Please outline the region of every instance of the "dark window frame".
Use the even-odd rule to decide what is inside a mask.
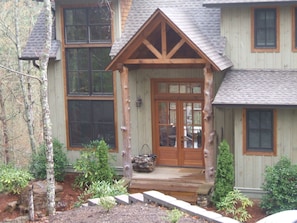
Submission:
[[[68,100],[68,113],[69,133],[69,137],[70,145],[77,147],[81,147],[82,143],[87,144],[91,141],[104,139],[107,144],[112,148],[116,148],[114,121],[115,123],[113,100]],[[98,116],[99,109],[102,116]],[[83,120],[82,116],[87,116]],[[78,109],[74,108],[78,107]]]
[[[243,153],[246,155],[267,155],[276,156],[277,152],[277,146],[276,148],[277,138],[277,115],[276,110],[272,109],[250,109],[248,108],[243,110]],[[258,146],[252,146],[250,140],[252,134],[258,138]],[[253,116],[259,120],[258,126],[251,124]],[[268,123],[267,122],[270,114],[270,126],[264,125]],[[266,136],[269,135],[270,140],[264,142]],[[272,145],[268,146],[267,147],[267,142]]]
[[[93,9],[100,6],[96,5],[92,6],[89,5],[84,7],[64,6],[62,10],[63,25],[64,55],[64,69],[65,91],[66,113],[67,143],[67,148],[70,150],[81,150],[87,142],[81,140],[81,144],[77,142],[79,141],[73,137],[77,136],[87,140],[88,136],[90,140],[105,139],[108,145],[110,145],[110,152],[117,152],[117,148],[116,115],[116,102],[114,93],[115,79],[113,72],[104,70],[110,61],[104,56],[107,51],[109,57],[109,52],[106,48],[110,49],[112,42],[112,23],[110,18],[110,33],[107,40],[99,41],[90,41],[89,36],[86,41],[67,41],[64,12],[67,10],[86,9],[85,10]],[[85,70],[88,84],[82,86],[87,86],[88,90],[85,92],[73,92],[69,91],[69,70],[68,51],[75,50],[79,51],[80,48],[86,50],[88,57],[82,66]],[[90,105],[82,109],[82,112],[90,111],[91,115],[97,110],[97,115],[89,117],[82,115],[82,119],[84,116],[86,120],[77,120],[77,118],[73,118],[74,115],[80,116],[81,111],[71,111],[72,102],[78,103],[77,107],[83,107],[79,104],[85,104],[86,103]],[[108,119],[105,123],[104,120],[97,121],[99,108],[102,109],[100,105],[108,101],[112,103],[112,108],[110,103],[107,112],[102,113],[103,116]],[[78,63],[82,62],[77,59],[81,57],[75,56],[77,63],[75,62],[70,65],[73,73],[77,72],[79,76],[80,69]],[[108,91],[101,90],[106,86],[100,82],[105,76],[107,79],[108,77],[109,89]],[[98,59],[98,65],[91,60],[91,54],[97,59],[97,55],[101,55]],[[99,85],[96,85],[92,82],[96,75],[96,81],[100,81]],[[98,134],[104,128],[110,130],[106,132]],[[85,129],[88,133],[82,133],[78,131],[80,129]],[[100,49],[105,49],[103,57],[100,50]],[[98,53],[89,53],[94,49]],[[76,128],[71,128],[74,124]],[[109,6],[105,9],[110,10]],[[98,130],[96,133],[94,129]],[[88,30],[88,36],[90,33]],[[99,64],[100,61],[103,64]],[[99,113],[101,115],[101,109]],[[76,131],[76,133],[71,132]]]
[[[104,62],[104,58],[100,58],[100,54],[95,54],[96,51],[100,51],[101,49],[105,51],[110,51],[110,47],[84,47],[80,48],[66,48],[65,51],[66,72],[67,80],[67,94],[73,96],[94,96],[98,95],[103,96],[113,95],[114,94],[113,90],[112,71],[105,71],[105,68],[111,60],[105,61]],[[78,50],[85,50],[87,53],[85,58],[88,58],[87,65],[84,69],[79,67],[79,62],[75,62],[75,68],[71,68],[68,62],[71,55],[71,51],[76,51],[75,56],[79,57]],[[79,77],[77,77],[83,73],[87,76],[85,85],[75,86],[70,86],[70,82],[74,84],[72,85],[76,85],[80,84],[76,82],[73,79],[79,80]],[[96,67],[92,63],[92,56],[96,56],[97,61],[102,64]],[[96,78],[100,83],[95,86],[94,82]],[[79,58],[75,58],[75,61],[79,61]],[[109,78],[105,78],[106,76],[110,76]],[[95,73],[100,74],[95,76]],[[71,72],[74,75],[70,75]]]
[[[251,18],[252,20],[251,32],[252,34],[251,38],[252,42],[252,44],[251,42],[252,52],[279,52],[280,40],[279,18],[279,9],[276,7],[259,7],[255,8],[252,8]],[[273,13],[274,15],[274,25],[271,25],[271,24],[267,18],[269,13]],[[269,32],[273,32],[274,34],[274,43],[272,44],[269,43]],[[258,38],[261,34],[261,30],[264,37],[263,39],[264,43],[262,44],[259,43]],[[261,25],[259,21],[260,17],[260,14],[265,17],[265,19],[261,21],[265,23]]]
[[[111,14],[108,6],[97,7],[93,7],[89,7],[79,8],[74,7],[72,8],[64,8],[63,13],[64,11],[64,42],[67,44],[98,43],[112,43],[111,27]],[[96,24],[92,23],[90,16],[91,13],[106,7],[107,11],[108,19],[107,21],[102,21]],[[92,34],[96,32],[96,28],[100,30],[100,29],[104,30],[104,27],[107,31],[104,36],[105,38],[92,39]],[[86,12],[83,15],[85,21],[81,22],[76,20],[75,17],[79,17],[80,12]],[[74,28],[75,32],[72,32],[72,38],[75,36],[79,36],[84,35],[85,39],[71,39],[71,28]],[[67,11],[73,11],[72,21],[67,21]]]

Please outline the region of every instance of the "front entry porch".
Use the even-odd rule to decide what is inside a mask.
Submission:
[[[147,191],[152,190],[156,190],[168,195],[176,197],[178,199],[186,201],[192,204],[196,204],[199,196],[204,196],[208,195],[210,191],[213,186],[213,183],[206,183],[204,169],[198,168],[191,168],[169,167],[156,167],[154,171],[150,173],[143,173],[133,172],[132,177],[129,183],[128,189],[130,193],[135,193]]]

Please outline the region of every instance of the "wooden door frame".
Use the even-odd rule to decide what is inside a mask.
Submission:
[[[203,111],[204,103],[204,79],[202,78],[153,78],[150,83],[151,85],[151,99],[152,129],[152,142],[153,148],[152,152],[155,154],[158,154],[157,148],[158,148],[157,142],[159,142],[158,138],[159,136],[155,133],[158,132],[158,125],[155,124],[157,120],[157,111],[155,107],[156,106],[155,102],[159,100],[163,100],[166,101],[171,100],[175,100],[179,102],[183,100],[187,101],[197,101],[201,102],[202,107],[201,105]],[[183,83],[181,82],[189,83],[191,82],[196,83],[200,83],[201,89],[201,93],[197,95],[191,95],[187,94],[183,95],[179,95],[178,99],[174,96],[171,94],[160,96],[155,93],[157,89],[157,83],[160,83],[158,82],[177,83]],[[204,134],[202,134],[202,150],[204,150]],[[202,113],[202,124],[201,122],[202,129],[204,129],[203,112]],[[202,160],[202,164],[201,168],[205,166],[204,158],[202,157],[201,162]],[[183,152],[182,151],[177,151],[179,157],[180,155],[184,156]],[[181,126],[181,124],[182,120],[179,120],[179,123],[175,123],[180,126]],[[178,111],[179,113],[182,111]]]

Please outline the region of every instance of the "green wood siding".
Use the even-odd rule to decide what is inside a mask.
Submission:
[[[297,163],[297,139],[296,135],[297,129],[297,109],[277,109],[277,156],[265,156],[247,155],[243,155],[242,140],[243,129],[242,124],[242,110],[242,108],[234,109],[234,127],[235,169],[236,176],[235,177],[235,187],[256,188],[260,188],[263,182],[264,178],[263,174],[266,166],[275,164],[279,160],[281,156],[286,156],[290,158],[293,163]]]
[[[279,8],[280,22],[280,53],[251,53],[251,7],[222,8],[221,33],[222,36],[226,37],[227,41],[226,48],[226,55],[230,58],[234,65],[233,68],[238,69],[252,69],[256,68],[267,69],[265,68],[274,69],[297,69],[297,63],[293,61],[297,61],[297,53],[292,51],[292,18],[291,7],[288,6]]]

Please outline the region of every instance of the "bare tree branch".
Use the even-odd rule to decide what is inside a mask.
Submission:
[[[17,71],[9,68],[0,64],[0,68],[2,68],[8,71],[15,73],[15,74],[24,76],[29,77],[33,79],[35,79],[39,81],[39,83],[41,83],[41,79],[35,76],[30,75],[20,72]]]

